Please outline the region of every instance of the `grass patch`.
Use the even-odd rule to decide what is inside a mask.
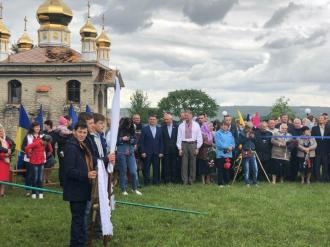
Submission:
[[[198,183],[192,186],[168,185],[144,187],[142,197],[130,194],[127,198],[117,193],[117,200],[128,201],[207,212],[207,216],[201,216],[118,205],[113,215],[114,237],[110,246],[151,247],[160,246],[164,247],[185,246],[258,246],[262,247],[273,246],[330,246],[330,184],[313,184],[308,186],[292,183],[273,185],[263,183],[257,188],[253,187],[247,188],[240,184],[224,188],[213,185],[204,186]],[[24,197],[24,191],[20,189],[10,189],[6,198],[0,199],[0,238],[2,247],[68,246],[69,238],[70,216],[68,204],[58,195],[45,194],[45,200],[34,200]],[[96,246],[103,246],[99,241]]]

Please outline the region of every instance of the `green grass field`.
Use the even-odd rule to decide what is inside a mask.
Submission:
[[[198,183],[192,186],[172,185],[142,188],[144,195],[140,197],[131,194],[124,198],[117,192],[116,199],[170,207],[182,208],[206,212],[207,216],[201,216],[118,205],[113,215],[114,231],[114,238],[109,246],[148,246],[153,247],[164,246],[258,246],[262,247],[271,246],[330,246],[330,184],[313,184],[309,186],[303,186],[299,184],[286,183],[277,185],[261,184],[258,188],[252,187],[248,188],[240,184],[224,188],[213,185],[204,186]],[[10,189],[7,197],[0,199],[0,246],[5,247],[67,246],[69,239],[70,214],[68,204],[62,201],[61,196],[45,194],[45,200],[34,200],[24,197],[24,191],[20,189]],[[102,246],[99,241],[95,246]]]

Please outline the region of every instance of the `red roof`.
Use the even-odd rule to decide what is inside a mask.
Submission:
[[[70,48],[56,47],[36,47],[29,51],[19,53],[11,55],[5,60],[1,63],[26,63],[31,64],[52,63],[75,63],[82,62],[81,58],[81,54],[74,50]]]

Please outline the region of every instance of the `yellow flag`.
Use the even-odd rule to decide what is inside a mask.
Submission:
[[[239,121],[240,125],[245,125],[245,123],[241,113],[238,109],[237,112],[239,118]]]

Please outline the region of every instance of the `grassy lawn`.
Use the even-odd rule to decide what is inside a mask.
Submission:
[[[302,186],[298,184],[287,183],[275,185],[262,184],[257,188],[253,187],[247,188],[240,184],[224,188],[220,188],[215,185],[209,185],[205,186],[198,184],[191,186],[171,185],[142,188],[144,195],[140,197],[130,194],[126,199],[117,192],[116,199],[170,207],[182,208],[206,212],[207,216],[201,216],[118,205],[113,217],[113,221],[115,229],[111,246],[148,246],[152,247],[161,246],[259,246],[330,246],[330,184],[313,184],[309,186]],[[39,246],[66,246],[69,241],[69,232],[70,216],[68,204],[58,195],[45,194],[45,200],[34,200],[24,197],[24,191],[20,189],[8,190],[8,196],[0,200],[0,238],[2,247]],[[95,246],[102,246],[100,242]]]

